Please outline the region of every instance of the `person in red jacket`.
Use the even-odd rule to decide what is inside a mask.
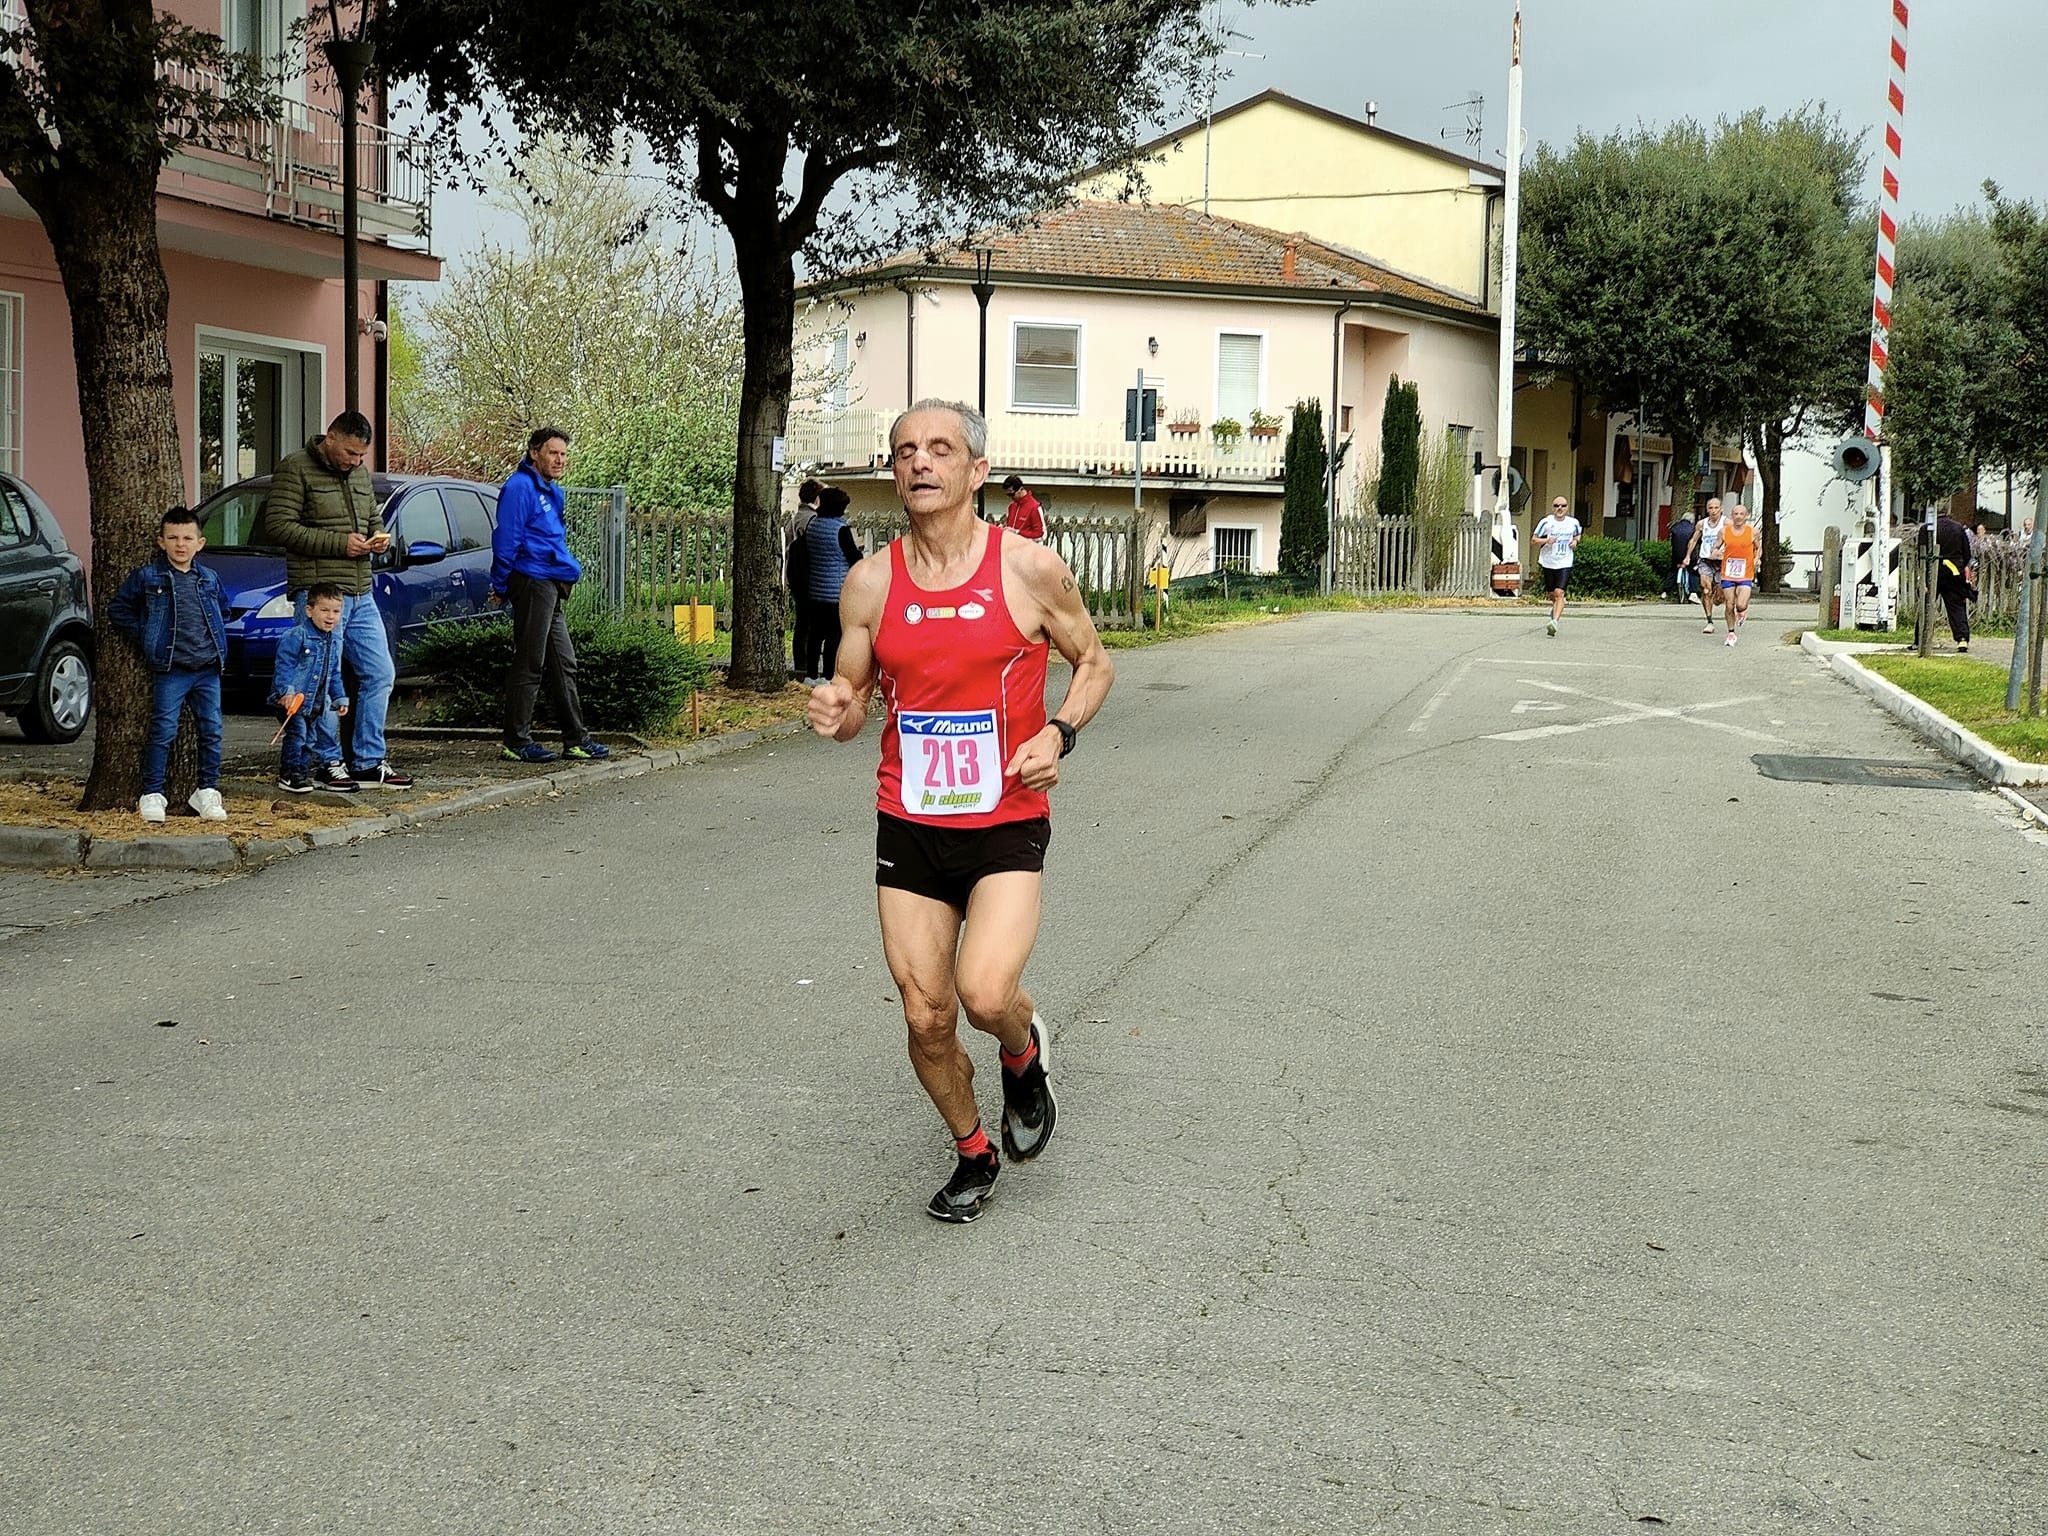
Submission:
[[[1019,476],[1013,474],[1004,481],[1004,488],[1010,498],[1004,526],[1021,536],[1036,542],[1042,542],[1046,531],[1040,503],[1028,490]]]
[[[974,1221],[993,1189],[1001,1161],[982,1125],[970,1056],[957,1036],[957,1014],[1001,1044],[1002,1150],[1019,1162],[1037,1157],[1050,1142],[1056,1111],[1046,1072],[1049,1031],[1020,982],[1039,928],[1043,860],[1050,834],[1048,792],[1061,779],[1060,764],[1109,691],[1114,671],[1069,568],[1052,550],[975,518],[975,492],[989,472],[981,413],[963,404],[928,399],[898,418],[890,437],[895,486],[911,522],[907,534],[857,564],[844,581],[836,674],[810,698],[808,720],[818,734],[844,743],[859,735],[878,684],[887,702],[878,789],[877,884],[884,953],[902,1000],[914,1071],[954,1138],[958,1166],[926,1210],[949,1224]],[[1048,718],[1045,700],[1048,647],[1057,647],[1074,669],[1061,706]]]

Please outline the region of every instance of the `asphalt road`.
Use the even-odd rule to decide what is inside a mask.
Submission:
[[[1009,1170],[981,1223],[945,1229],[921,1214],[950,1151],[908,1068],[869,895],[874,733],[845,748],[806,738],[539,806],[478,815],[10,941],[0,1045],[0,1530],[47,1536],[200,1533],[1443,1532],[1982,1533],[2042,1530],[2048,1268],[2039,1197],[2048,1136],[2041,931],[2048,844],[1986,793],[1942,786],[1935,757],[1776,637],[1797,615],[1763,616],[1732,652],[1670,608],[1574,617],[1554,641],[1523,613],[1325,616],[1133,653],[1057,793],[1046,931],[1029,977],[1054,1028],[1061,1130],[1043,1161]],[[1838,787],[1764,777],[1759,753],[1904,760],[1926,787]]]

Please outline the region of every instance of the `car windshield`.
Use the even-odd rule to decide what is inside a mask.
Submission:
[[[200,508],[201,533],[208,548],[253,548],[276,549],[275,545],[259,539],[258,528],[266,487],[256,486],[228,490]]]

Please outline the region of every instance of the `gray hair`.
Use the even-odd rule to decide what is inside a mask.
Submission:
[[[933,397],[919,400],[895,419],[889,431],[888,441],[892,457],[896,446],[897,435],[903,423],[910,415],[922,412],[943,410],[955,414],[961,424],[964,438],[971,458],[979,459],[986,456],[987,442],[986,421],[979,410],[963,402]]]

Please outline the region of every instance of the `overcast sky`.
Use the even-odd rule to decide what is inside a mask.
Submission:
[[[1525,0],[1525,123],[1529,142],[1565,143],[1581,128],[1597,133],[1690,117],[1707,120],[1760,106],[1774,113],[1821,101],[1854,127],[1872,129],[1881,117],[1888,65],[1891,0]],[[1250,37],[1232,46],[1264,58],[1231,58],[1217,101],[1223,105],[1270,87],[1354,116],[1376,100],[1380,127],[1432,141],[1500,163],[1513,0],[1324,0],[1286,10],[1232,2],[1223,7],[1226,24]],[[1974,200],[1987,176],[2015,196],[2048,200],[2048,0],[1916,0],[1910,48],[1901,202],[1908,217],[1935,216]],[[486,229],[506,227],[473,193],[444,190],[435,198],[436,249],[454,262],[473,249]],[[1476,92],[1485,96],[1485,143],[1475,151],[1465,143],[1465,110],[1444,110]]]

